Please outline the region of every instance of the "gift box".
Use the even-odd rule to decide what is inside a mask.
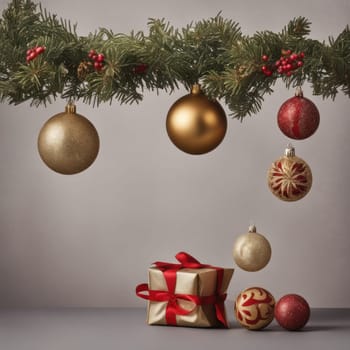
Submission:
[[[149,269],[149,280],[148,284],[141,284],[136,287],[136,295],[147,300],[148,300],[147,315],[147,320],[148,324],[200,327],[219,327],[228,328],[228,324],[224,304],[226,297],[226,292],[233,273],[234,269],[223,268],[202,264],[190,255],[181,251],[175,256],[179,263],[156,262]]]

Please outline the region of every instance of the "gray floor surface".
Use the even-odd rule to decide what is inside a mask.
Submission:
[[[270,349],[287,349],[350,350],[350,309],[312,309],[310,321],[302,331],[294,332],[285,331],[278,326],[275,321],[267,328],[261,331],[249,331],[238,326],[234,320],[230,319],[231,329],[208,329],[156,326],[148,326],[145,322],[146,310],[138,308],[126,309],[66,309],[0,310],[0,350],[96,350],[109,349],[118,350],[129,349],[152,350],[163,349],[169,350],[196,349]]]

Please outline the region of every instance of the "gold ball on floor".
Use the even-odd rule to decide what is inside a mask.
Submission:
[[[99,149],[99,139],[97,131],[91,122],[83,116],[76,113],[76,108],[74,104],[70,103],[66,106],[65,112],[53,116],[45,123],[40,131],[38,138],[38,149],[40,156],[45,164],[50,168],[55,171],[62,174],[76,174],[88,168],[93,163],[97,156]]]
[[[168,113],[166,123],[167,134],[176,147],[185,152],[191,154],[203,154],[211,151],[217,147],[222,141],[225,135],[227,128],[227,120],[225,112],[221,106],[217,101],[213,101],[209,99],[202,93],[198,84],[192,87],[191,93],[182,97],[173,104]]]
[[[263,268],[267,265],[270,260],[271,256],[271,247],[269,241],[261,234],[256,232],[256,227],[253,225],[249,227],[249,232],[241,235],[237,238],[234,244],[233,250],[233,254],[234,260],[238,266],[244,270],[249,271],[257,271]]]
[[[234,307],[235,315],[237,320],[241,326],[246,328],[250,330],[259,330],[264,328],[270,324],[274,318],[274,314],[275,300],[271,293],[263,288],[259,287],[252,287],[246,289],[240,293],[236,299]]]

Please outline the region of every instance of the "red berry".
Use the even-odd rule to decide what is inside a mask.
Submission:
[[[97,60],[94,64],[94,66],[95,70],[99,71],[103,68],[103,64],[101,62],[97,62]]]
[[[299,54],[299,58],[303,59],[305,57],[305,53],[304,52],[300,52]]]
[[[285,54],[288,55],[292,54],[291,53],[291,50],[289,49],[290,50],[286,50]]]
[[[275,64],[275,66],[279,67],[281,65],[281,61],[279,60],[277,60]]]
[[[27,57],[28,56],[33,52],[33,49],[28,49],[26,53]]]
[[[91,57],[91,59],[95,61],[96,63],[97,59],[97,55],[95,54],[94,53]]]
[[[261,67],[261,70],[264,72],[268,69],[267,66],[265,66],[265,65]]]
[[[264,74],[268,77],[272,75],[272,71],[271,70],[267,70],[263,72],[265,73]]]
[[[103,63],[105,58],[103,54],[98,54],[96,58],[94,59],[98,62]]]
[[[37,57],[37,55],[35,51],[33,51],[28,55],[27,59],[30,60],[32,60]]]
[[[285,69],[287,70],[285,71],[289,71],[293,68],[291,64],[289,63],[287,64]]]
[[[44,52],[45,50],[46,49],[42,46],[38,46],[40,47],[36,47],[35,50],[36,54],[38,55]]]
[[[290,72],[289,70],[287,73],[286,71],[286,76],[290,77],[292,74],[291,70]]]
[[[96,56],[96,51],[92,49],[92,50],[89,51],[88,56],[90,58],[92,58],[95,54]]]
[[[263,55],[262,58],[263,61],[268,61],[269,57],[267,55]]]
[[[134,73],[136,74],[140,74],[145,73],[148,68],[148,65],[146,64],[140,64],[136,66],[133,69]]]
[[[279,74],[280,73],[283,73],[283,67],[281,66],[279,66],[277,70]]]
[[[292,54],[291,54],[290,58],[293,62],[294,61],[298,58],[298,55],[294,53]]]
[[[304,63],[302,61],[298,61],[297,63],[297,67],[302,67]]]

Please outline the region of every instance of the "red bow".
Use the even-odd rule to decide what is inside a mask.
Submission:
[[[167,285],[168,291],[150,290],[147,284],[142,284],[136,287],[136,294],[140,297],[152,301],[160,301],[167,302],[166,315],[166,320],[167,324],[176,325],[176,315],[186,315],[192,312],[194,308],[189,310],[183,308],[178,304],[178,300],[186,300],[192,302],[196,305],[214,304],[215,306],[217,319],[221,322],[224,327],[229,328],[225,316],[224,301],[227,295],[221,292],[224,271],[223,268],[202,264],[190,255],[184,252],[181,252],[176,255],[176,259],[181,263],[178,264],[163,262],[157,262],[153,263],[163,272]],[[181,294],[175,294],[176,278],[176,272],[183,268],[214,268],[217,272],[217,281],[215,294],[211,296],[202,296]],[[149,294],[143,294],[143,292],[147,292]]]

